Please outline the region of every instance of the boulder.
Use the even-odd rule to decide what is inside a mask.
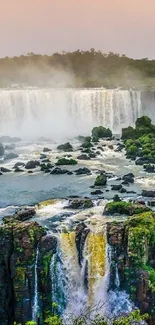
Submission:
[[[69,201],[69,204],[67,208],[74,209],[85,209],[93,207],[93,201],[91,199],[87,198],[76,198],[74,199]]]
[[[92,195],[99,195],[104,193],[100,190],[94,190],[96,191],[92,191],[91,194]]]
[[[46,154],[41,154],[40,157],[41,161],[43,159],[45,159],[47,158]]]
[[[13,215],[4,217],[3,220],[4,223],[7,224],[11,224],[13,222],[18,221],[22,222],[32,218],[36,213],[36,210],[33,208],[22,208]]]
[[[69,171],[66,169],[62,169],[58,167],[57,167],[53,169],[50,174],[57,175],[68,174]]]
[[[68,142],[66,143],[65,143],[61,145],[58,146],[57,149],[60,150],[67,152],[72,152],[73,150],[73,149],[72,145]]]
[[[32,160],[26,163],[28,164],[25,165],[25,169],[34,169],[40,165],[40,162],[35,160]]]
[[[90,156],[89,156],[85,154],[82,154],[78,156],[77,159],[82,160],[90,160]]]
[[[155,166],[150,164],[146,165],[143,166],[143,167],[146,172],[150,173],[154,173],[155,171]]]
[[[112,137],[112,133],[110,129],[108,128],[106,129],[105,127],[101,126],[97,127],[94,127],[92,130],[92,137],[103,138],[110,138]]]
[[[24,172],[24,170],[23,170],[18,167],[14,169],[14,172],[18,173],[19,172]]]
[[[88,168],[84,167],[85,168],[80,168],[74,171],[76,174],[77,175],[90,175],[91,173],[91,172]]]
[[[94,185],[97,186],[105,186],[107,183],[107,178],[105,174],[104,173],[100,173],[102,174],[98,175],[95,181]]]
[[[116,185],[111,185],[111,190],[114,191],[120,191],[122,189],[122,185],[120,184]]]
[[[145,197],[155,197],[155,191],[153,190],[143,190],[142,192],[142,196]]]
[[[14,167],[15,169],[19,167],[24,167],[25,165],[26,164],[22,162],[18,162],[14,165],[13,169]]]
[[[51,152],[52,150],[48,148],[44,147],[46,148],[43,148],[43,152]]]
[[[58,159],[58,160],[56,164],[56,166],[65,165],[76,165],[77,163],[78,162],[74,159],[71,159],[62,158]]]
[[[133,173],[129,173],[125,175],[121,178],[126,182],[129,183],[134,183],[134,174]]]
[[[11,170],[4,167],[1,167],[0,169],[2,173],[6,173],[11,172]]]

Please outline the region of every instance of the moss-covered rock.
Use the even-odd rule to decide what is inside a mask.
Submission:
[[[51,296],[51,289],[53,284],[52,284],[51,280],[52,278],[50,272],[51,272],[50,268],[52,256],[56,253],[57,245],[57,239],[51,234],[47,234],[41,238],[39,246],[38,270],[38,291],[40,299],[40,307],[42,315],[42,319],[45,319],[47,315],[48,314],[52,311]]]
[[[147,211],[128,218],[128,220],[123,222],[114,222],[108,223],[107,228],[108,243],[111,245],[112,253],[111,272],[114,276],[117,264],[120,281],[120,288],[128,291],[133,300],[140,309],[142,313],[148,312],[151,320],[151,324],[154,324],[155,318],[155,253],[155,214],[151,211]]]
[[[68,208],[75,209],[85,209],[93,207],[93,201],[89,198],[76,198],[69,201],[69,203]]]
[[[100,127],[94,127],[92,130],[92,137],[99,138],[110,138],[112,137],[112,133],[110,129],[108,127],[107,129],[104,127],[102,126],[98,126]]]
[[[107,183],[107,178],[105,174],[103,173],[101,173],[101,174],[97,176],[94,184],[96,186],[105,186]]]
[[[104,213],[111,215],[116,214],[122,214],[130,216],[144,212],[150,211],[150,209],[144,205],[140,204],[134,204],[130,202],[120,201],[112,201],[114,202],[110,202],[106,205]]]
[[[74,159],[61,158],[57,160],[59,161],[56,162],[56,166],[67,165],[76,165],[77,163],[78,162]]]

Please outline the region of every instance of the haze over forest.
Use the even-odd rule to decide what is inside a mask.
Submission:
[[[25,56],[15,57],[10,58],[8,57],[0,59],[0,87],[10,87],[27,86],[54,87],[98,87],[115,88],[117,87],[139,89],[155,89],[155,60],[150,60],[146,58],[138,59],[128,58],[125,54],[121,55],[110,52],[106,54],[91,48],[89,51],[83,51],[79,50],[72,52],[67,52],[55,53],[51,56],[38,54],[29,53]]]

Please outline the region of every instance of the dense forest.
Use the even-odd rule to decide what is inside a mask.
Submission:
[[[92,49],[89,51],[82,51],[55,53],[49,56],[31,53],[17,57],[13,57],[11,58],[7,57],[0,59],[0,87],[14,87],[19,85],[28,86],[61,87],[101,87],[112,88],[117,87],[143,89],[155,89],[155,60],[150,60],[146,58],[138,59],[129,58],[125,55],[116,54],[111,52],[107,54]]]

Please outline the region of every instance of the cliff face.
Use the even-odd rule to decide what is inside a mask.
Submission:
[[[140,309],[142,313],[149,313],[150,317],[150,324],[154,324],[155,320],[155,216],[150,211],[131,218],[125,222],[113,222],[108,224],[107,229],[107,233],[108,241],[112,248],[111,278],[111,287],[114,288],[114,279],[116,266],[117,264],[120,280],[120,288],[124,289],[128,292],[135,303]]]
[[[41,306],[47,310],[49,306],[48,291],[50,290],[49,281],[49,274],[50,260],[56,246],[56,240],[51,236],[45,236],[45,230],[35,222],[16,222],[12,225],[8,224],[0,226],[0,316],[0,325],[12,325],[15,321],[22,324],[32,319],[35,289],[35,268],[37,247],[39,247],[40,251],[37,268],[38,280],[38,289],[42,297]]]

